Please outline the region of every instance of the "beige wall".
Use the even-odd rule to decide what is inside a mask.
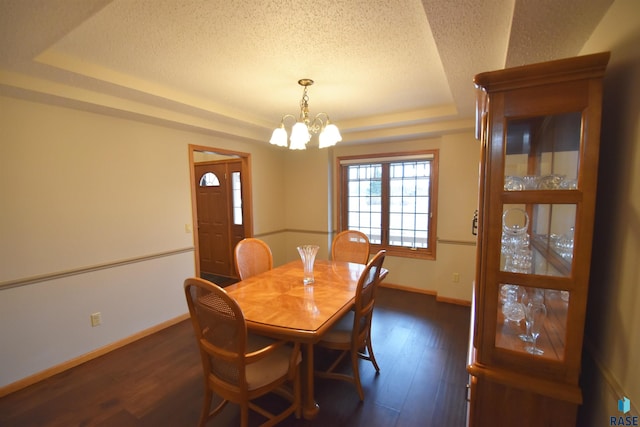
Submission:
[[[640,398],[640,283],[639,255],[640,251],[640,19],[640,3],[636,0],[616,0],[582,51],[583,55],[606,50],[612,53],[604,83],[604,98],[598,195],[587,326],[585,338],[587,349],[583,373],[585,402],[581,410],[582,425],[600,426],[609,424],[609,417],[623,415],[617,411],[617,400],[625,396],[632,401],[632,414],[637,416]]]
[[[192,235],[184,232],[191,220],[188,161],[188,143],[252,153],[254,232],[272,245],[277,265],[296,258],[295,245],[302,243],[318,243],[328,255],[331,231],[335,229],[335,191],[326,181],[333,176],[334,157],[356,153],[389,151],[385,144],[341,146],[325,151],[294,152],[163,127],[0,96],[0,202],[0,283],[94,266],[139,257],[167,253],[161,257],[0,290],[0,336],[3,340],[0,355],[0,387],[127,337],[187,312],[179,283],[193,272]],[[612,58],[605,81],[605,108],[603,120],[600,186],[586,343],[590,349],[585,360],[585,404],[580,411],[590,425],[603,425],[616,411],[616,400],[624,395],[631,399],[636,414],[640,396],[640,270],[637,263],[640,240],[640,51],[639,3],[635,0],[616,0],[582,53],[612,50]],[[470,231],[471,216],[476,207],[478,147],[471,132],[393,144],[393,151],[440,148],[440,188],[437,261],[426,261],[389,257],[386,265],[391,271],[387,282],[437,292],[440,296],[469,300],[473,277],[475,249]],[[104,325],[91,329],[88,314],[101,310]],[[460,272],[460,284],[450,281],[453,272]],[[310,190],[302,184],[311,171]]]
[[[225,140],[206,135],[39,103],[0,97],[0,127],[2,133],[0,145],[0,284],[6,285],[0,289],[0,387],[73,359],[185,314],[187,310],[181,285],[184,278],[194,274],[193,236],[184,227],[192,222],[189,170],[189,144],[214,147],[251,153],[254,185],[255,230],[259,232],[284,229],[285,221],[282,213],[283,195],[272,190],[283,185],[283,153],[265,146]],[[103,325],[92,329],[89,318],[92,312],[102,312]]]
[[[291,152],[258,145],[0,96],[0,284],[142,257],[141,261],[67,275],[0,290],[0,387],[118,341],[187,312],[180,284],[194,269],[191,234],[184,231],[191,218],[188,161],[188,143],[251,153],[253,184],[254,232],[272,246],[277,265],[296,257],[295,246],[301,243],[318,243],[327,256],[331,231],[335,229],[335,192],[329,184],[335,156],[391,150],[384,144],[338,146],[332,151]],[[581,409],[582,425],[608,425],[608,416],[617,415],[616,402],[622,395],[631,399],[636,415],[640,392],[640,270],[637,259],[640,248],[640,42],[640,3],[636,0],[617,0],[581,53],[612,50],[612,58],[606,78],[599,195],[586,341],[589,346],[583,372],[585,403]],[[393,151],[440,148],[440,188],[437,261],[427,261],[390,257],[385,264],[391,271],[387,282],[437,292],[440,296],[469,300],[473,277],[475,249],[469,223],[476,207],[478,148],[471,132],[393,144]],[[89,314],[101,310],[104,325],[91,329]],[[450,281],[453,272],[460,272],[460,284]]]
[[[471,233],[471,222],[477,203],[479,144],[474,138],[473,131],[415,141],[396,142],[389,144],[339,145],[329,150],[310,149],[305,151],[285,151],[284,213],[286,228],[284,232],[262,237],[274,248],[274,263],[278,265],[298,258],[295,247],[301,244],[316,244],[320,246],[319,257],[329,257],[332,237],[338,226],[337,215],[338,197],[336,184],[335,163],[337,157],[366,153],[378,153],[420,150],[436,148],[440,150],[440,167],[438,217],[438,243],[436,260],[423,260],[394,257],[387,257],[384,265],[391,271],[385,283],[435,293],[440,297],[470,302],[475,263],[475,237]],[[460,282],[453,282],[453,273],[458,273]]]
[[[190,144],[250,153],[251,159],[255,234],[271,244],[276,265],[298,258],[295,247],[306,242],[321,245],[320,257],[328,257],[334,224],[332,182],[335,151],[312,149],[298,153],[269,146],[220,139],[207,135],[29,101],[0,97],[0,129],[4,130],[0,147],[0,230],[2,237],[0,252],[0,291],[1,387],[86,354],[187,313],[180,283],[194,272],[193,236],[184,229],[192,220],[188,162]],[[468,232],[476,198],[477,174],[477,145],[471,133],[401,144],[401,150],[428,147],[440,147],[440,238],[473,240]],[[469,300],[473,265],[473,246],[439,244],[437,261],[390,258],[387,265],[392,272],[389,283],[433,291],[448,297]],[[103,325],[92,329],[88,318],[92,312],[102,312]],[[454,284],[447,279],[453,270],[461,273],[460,283]],[[357,150],[385,151],[384,145],[360,146]],[[466,190],[453,196],[447,187]]]
[[[330,231],[329,190],[330,150],[320,150],[316,148],[310,148],[303,151],[287,151],[285,165],[286,173],[286,181],[284,186],[285,200],[285,214],[287,229],[285,244],[281,253],[284,261],[288,261],[299,258],[296,247],[302,244],[316,244],[320,246],[318,258],[328,258],[330,252],[329,241]]]
[[[184,191],[189,176],[185,146],[176,142],[172,133],[157,133],[154,127],[130,121],[124,127],[121,120],[33,103],[5,99],[0,120],[3,131],[0,185],[3,203],[0,215],[4,244],[0,247],[1,281],[38,275],[192,246],[191,235],[185,233],[184,223],[191,223],[189,193]]]
[[[66,273],[129,259],[174,251],[179,253],[141,262],[56,278],[0,291],[0,333],[3,350],[0,354],[0,385],[4,385],[86,353],[183,314],[186,307],[178,285],[185,276],[193,275],[192,236],[185,232],[185,224],[191,222],[187,143],[188,134],[180,132],[160,132],[153,126],[42,104],[0,97],[0,127],[3,131],[0,158],[0,236],[0,283],[59,273]],[[103,326],[90,327],[89,315],[98,311],[102,312]]]
[[[477,204],[479,144],[474,138],[474,133],[470,131],[465,133],[453,134],[416,141],[395,142],[391,144],[378,144],[347,146],[335,146],[334,157],[373,153],[402,152],[416,150],[439,149],[439,170],[437,244],[436,260],[423,260],[395,257],[387,257],[384,266],[390,270],[386,283],[437,293],[439,297],[470,301],[475,268],[475,237],[471,233],[471,223]],[[454,272],[459,274],[459,282],[452,282]],[[336,191],[333,195],[334,204],[338,204]]]

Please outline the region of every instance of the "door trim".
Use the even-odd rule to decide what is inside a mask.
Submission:
[[[200,278],[200,252],[197,229],[197,209],[195,179],[194,152],[202,151],[215,153],[225,155],[235,156],[239,158],[242,166],[241,175],[241,183],[243,191],[243,220],[245,224],[245,231],[246,237],[253,237],[253,218],[251,176],[251,154],[208,146],[189,144],[188,147],[191,199],[192,221],[192,231],[194,246],[194,253],[195,275]]]

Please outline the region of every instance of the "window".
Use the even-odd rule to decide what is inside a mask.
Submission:
[[[231,172],[232,182],[232,199],[233,217],[233,221],[234,225],[243,225],[242,206],[242,200],[241,181],[240,172]]]
[[[341,228],[363,231],[369,237],[371,245],[375,250],[386,249],[389,255],[435,259],[437,178],[437,150],[389,155],[358,157],[344,157],[338,158],[341,188]]]
[[[216,187],[220,186],[220,182],[218,178],[215,174],[211,172],[206,172],[201,178],[199,183],[200,187],[210,187],[214,186]]]

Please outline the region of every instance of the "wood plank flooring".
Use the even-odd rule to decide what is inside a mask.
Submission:
[[[465,425],[465,386],[468,378],[465,370],[470,308],[436,302],[435,297],[380,287],[373,319],[372,337],[375,354],[381,370],[377,376],[370,362],[361,361],[361,375],[366,401],[360,402],[354,386],[340,381],[316,380],[316,398],[320,406],[320,413],[314,421],[297,420],[291,415],[281,426],[310,426],[423,427],[436,426],[461,427]],[[0,399],[0,426],[8,427],[83,426],[193,426],[197,423],[203,395],[202,372],[196,344],[189,321],[185,321],[108,354]],[[229,405],[210,425],[233,426],[240,424],[236,405]],[[258,425],[265,420],[253,413],[250,425]]]

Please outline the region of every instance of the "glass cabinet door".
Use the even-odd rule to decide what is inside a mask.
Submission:
[[[578,177],[582,131],[582,114],[577,112],[507,120],[504,153],[504,193],[521,193],[523,203],[504,204],[502,211],[502,247],[501,270],[522,273],[567,277],[571,276],[577,211],[576,198],[571,196],[579,186]]]
[[[495,346],[504,349],[523,354],[561,362],[565,359],[567,320],[568,305],[570,301],[570,292],[565,290],[544,289],[512,284],[500,283],[499,304],[500,309],[497,314],[497,326]]]
[[[577,208],[575,204],[503,204],[501,247],[501,260],[500,267],[501,271],[550,276],[570,277],[572,269],[574,245],[574,236]]]
[[[506,120],[506,133],[504,141],[504,202],[502,206],[502,228],[500,246],[500,272],[517,274],[500,276],[515,278],[498,283],[498,303],[495,346],[509,351],[555,361],[563,362],[565,358],[568,307],[571,300],[571,292],[563,288],[557,280],[551,282],[550,277],[570,280],[572,276],[574,252],[574,233],[577,221],[578,209],[575,196],[579,185],[579,178],[582,116],[580,112],[558,114]],[[532,280],[518,279],[519,275],[537,276],[532,287]]]
[[[507,124],[504,190],[509,191],[544,190],[576,189],[578,185],[577,178],[581,133],[582,118],[580,111],[562,114],[542,116],[523,119],[510,119]]]

